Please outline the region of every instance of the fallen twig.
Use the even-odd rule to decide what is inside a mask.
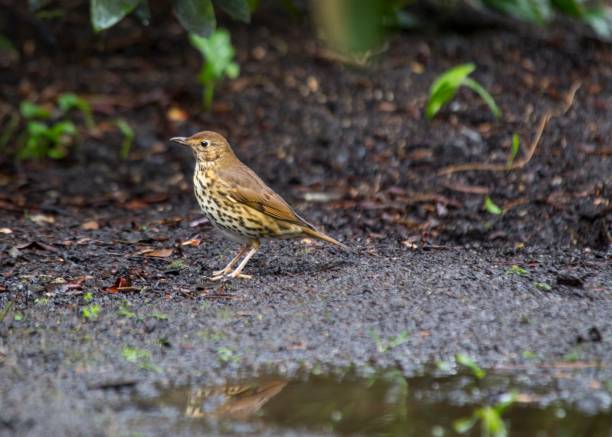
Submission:
[[[549,121],[553,118],[566,114],[573,104],[576,93],[581,86],[581,82],[574,82],[570,88],[564,100],[564,105],[561,112],[547,111],[540,119],[534,138],[527,151],[523,159],[518,160],[510,165],[498,163],[467,163],[447,166],[438,172],[438,175],[446,175],[458,172],[469,171],[510,171],[520,169],[527,165],[533,157],[542,137],[543,132]]]

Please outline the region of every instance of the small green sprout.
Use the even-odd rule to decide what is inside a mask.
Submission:
[[[151,353],[148,351],[143,349],[135,348],[128,346],[124,346],[121,353],[123,358],[130,363],[137,364],[141,369],[150,370],[157,372],[161,372],[161,368],[153,363],[152,364],[151,357]]]
[[[192,44],[200,53],[204,59],[204,63],[198,76],[199,81],[203,87],[203,105],[206,110],[211,109],[216,84],[226,76],[233,79],[239,76],[239,65],[233,61],[235,55],[235,51],[231,43],[229,32],[224,29],[216,29],[209,37],[205,38],[195,34],[190,34],[190,40]]]
[[[30,120],[26,126],[24,146],[18,151],[18,157],[22,159],[27,159],[49,157],[55,159],[61,159],[67,155],[67,147],[70,142],[77,134],[77,130],[74,124],[69,121],[60,121],[51,125],[38,121]]]
[[[121,306],[117,312],[118,315],[122,317],[128,318],[132,318],[136,317],[136,313],[131,311],[127,306]]]
[[[22,313],[21,313],[18,312],[14,314],[14,319],[15,321],[19,321],[23,320],[24,317]]]
[[[154,312],[150,314],[150,317],[160,320],[168,320],[168,316],[166,314],[159,312]]]
[[[483,209],[487,211],[489,213],[494,215],[498,215],[502,214],[503,210],[493,202],[489,195],[484,198]]]
[[[534,352],[529,350],[526,350],[522,352],[522,356],[524,359],[531,360],[538,358],[538,354]]]
[[[476,364],[476,363],[472,358],[467,355],[459,353],[455,357],[456,363],[457,363],[469,369],[472,373],[477,379],[481,379],[486,376],[486,372]]]
[[[92,292],[86,292],[85,294],[84,292],[83,299],[87,302],[91,302],[89,301],[93,300],[93,296]]]
[[[390,337],[384,341],[378,333],[373,330],[369,331],[369,332],[370,337],[374,340],[376,347],[378,353],[385,353],[395,348],[408,341],[410,334],[406,331],[402,332],[396,336]]]
[[[58,105],[61,110],[66,113],[73,109],[79,110],[82,114],[87,128],[92,129],[95,125],[92,112],[91,106],[89,102],[82,97],[80,97],[73,93],[64,93],[58,97]]]
[[[552,286],[546,283],[540,282],[535,282],[534,285],[537,289],[544,291],[550,291],[552,290]]]
[[[507,275],[513,275],[524,276],[528,274],[528,271],[524,268],[517,265],[512,265],[506,272]]]
[[[217,354],[220,360],[227,363],[228,362],[238,362],[240,359],[239,355],[235,353],[232,349],[225,347],[219,347],[217,350]]]
[[[513,164],[517,155],[520,150],[520,139],[517,133],[514,133],[512,139],[511,150],[509,155],[507,159],[507,166],[508,168],[512,167]]]
[[[443,106],[452,100],[461,86],[466,86],[478,94],[486,103],[493,114],[497,118],[501,115],[501,111],[490,94],[477,82],[468,76],[477,68],[471,62],[453,67],[445,72],[436,79],[432,85],[429,92],[429,98],[426,109],[426,117],[431,120]]]
[[[123,159],[127,159],[130,151],[132,149],[135,137],[135,134],[133,130],[126,120],[122,119],[116,119],[115,124],[123,136],[122,144],[121,148],[120,155]]]
[[[504,394],[496,405],[477,408],[470,417],[457,420],[453,423],[453,427],[456,432],[460,434],[464,434],[471,430],[479,420],[481,423],[481,435],[487,437],[506,437],[508,433],[507,428],[503,420],[502,416],[506,409],[512,405],[516,399],[516,393],[513,392]]]
[[[95,320],[98,318],[100,311],[100,305],[96,304],[91,304],[82,308],[82,315],[85,319],[90,320]]]

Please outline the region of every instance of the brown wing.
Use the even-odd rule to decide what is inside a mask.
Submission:
[[[225,184],[228,191],[228,195],[237,202],[247,206],[276,219],[300,225],[310,229],[314,229],[311,225],[295,213],[295,211],[288,205],[286,201],[265,184],[254,172],[244,165],[220,169],[218,172],[221,182]]]

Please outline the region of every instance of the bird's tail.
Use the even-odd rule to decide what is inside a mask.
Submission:
[[[350,248],[344,244],[325,234],[312,228],[304,227],[303,230],[304,234],[317,239],[333,244],[349,252]]]

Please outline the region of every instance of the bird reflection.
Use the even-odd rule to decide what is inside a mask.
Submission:
[[[272,398],[282,391],[287,384],[286,380],[273,380],[269,381],[257,381],[246,384],[227,385],[215,387],[192,388],[188,394],[187,405],[185,409],[185,417],[200,418],[212,417],[244,420],[252,416],[265,404]]]

